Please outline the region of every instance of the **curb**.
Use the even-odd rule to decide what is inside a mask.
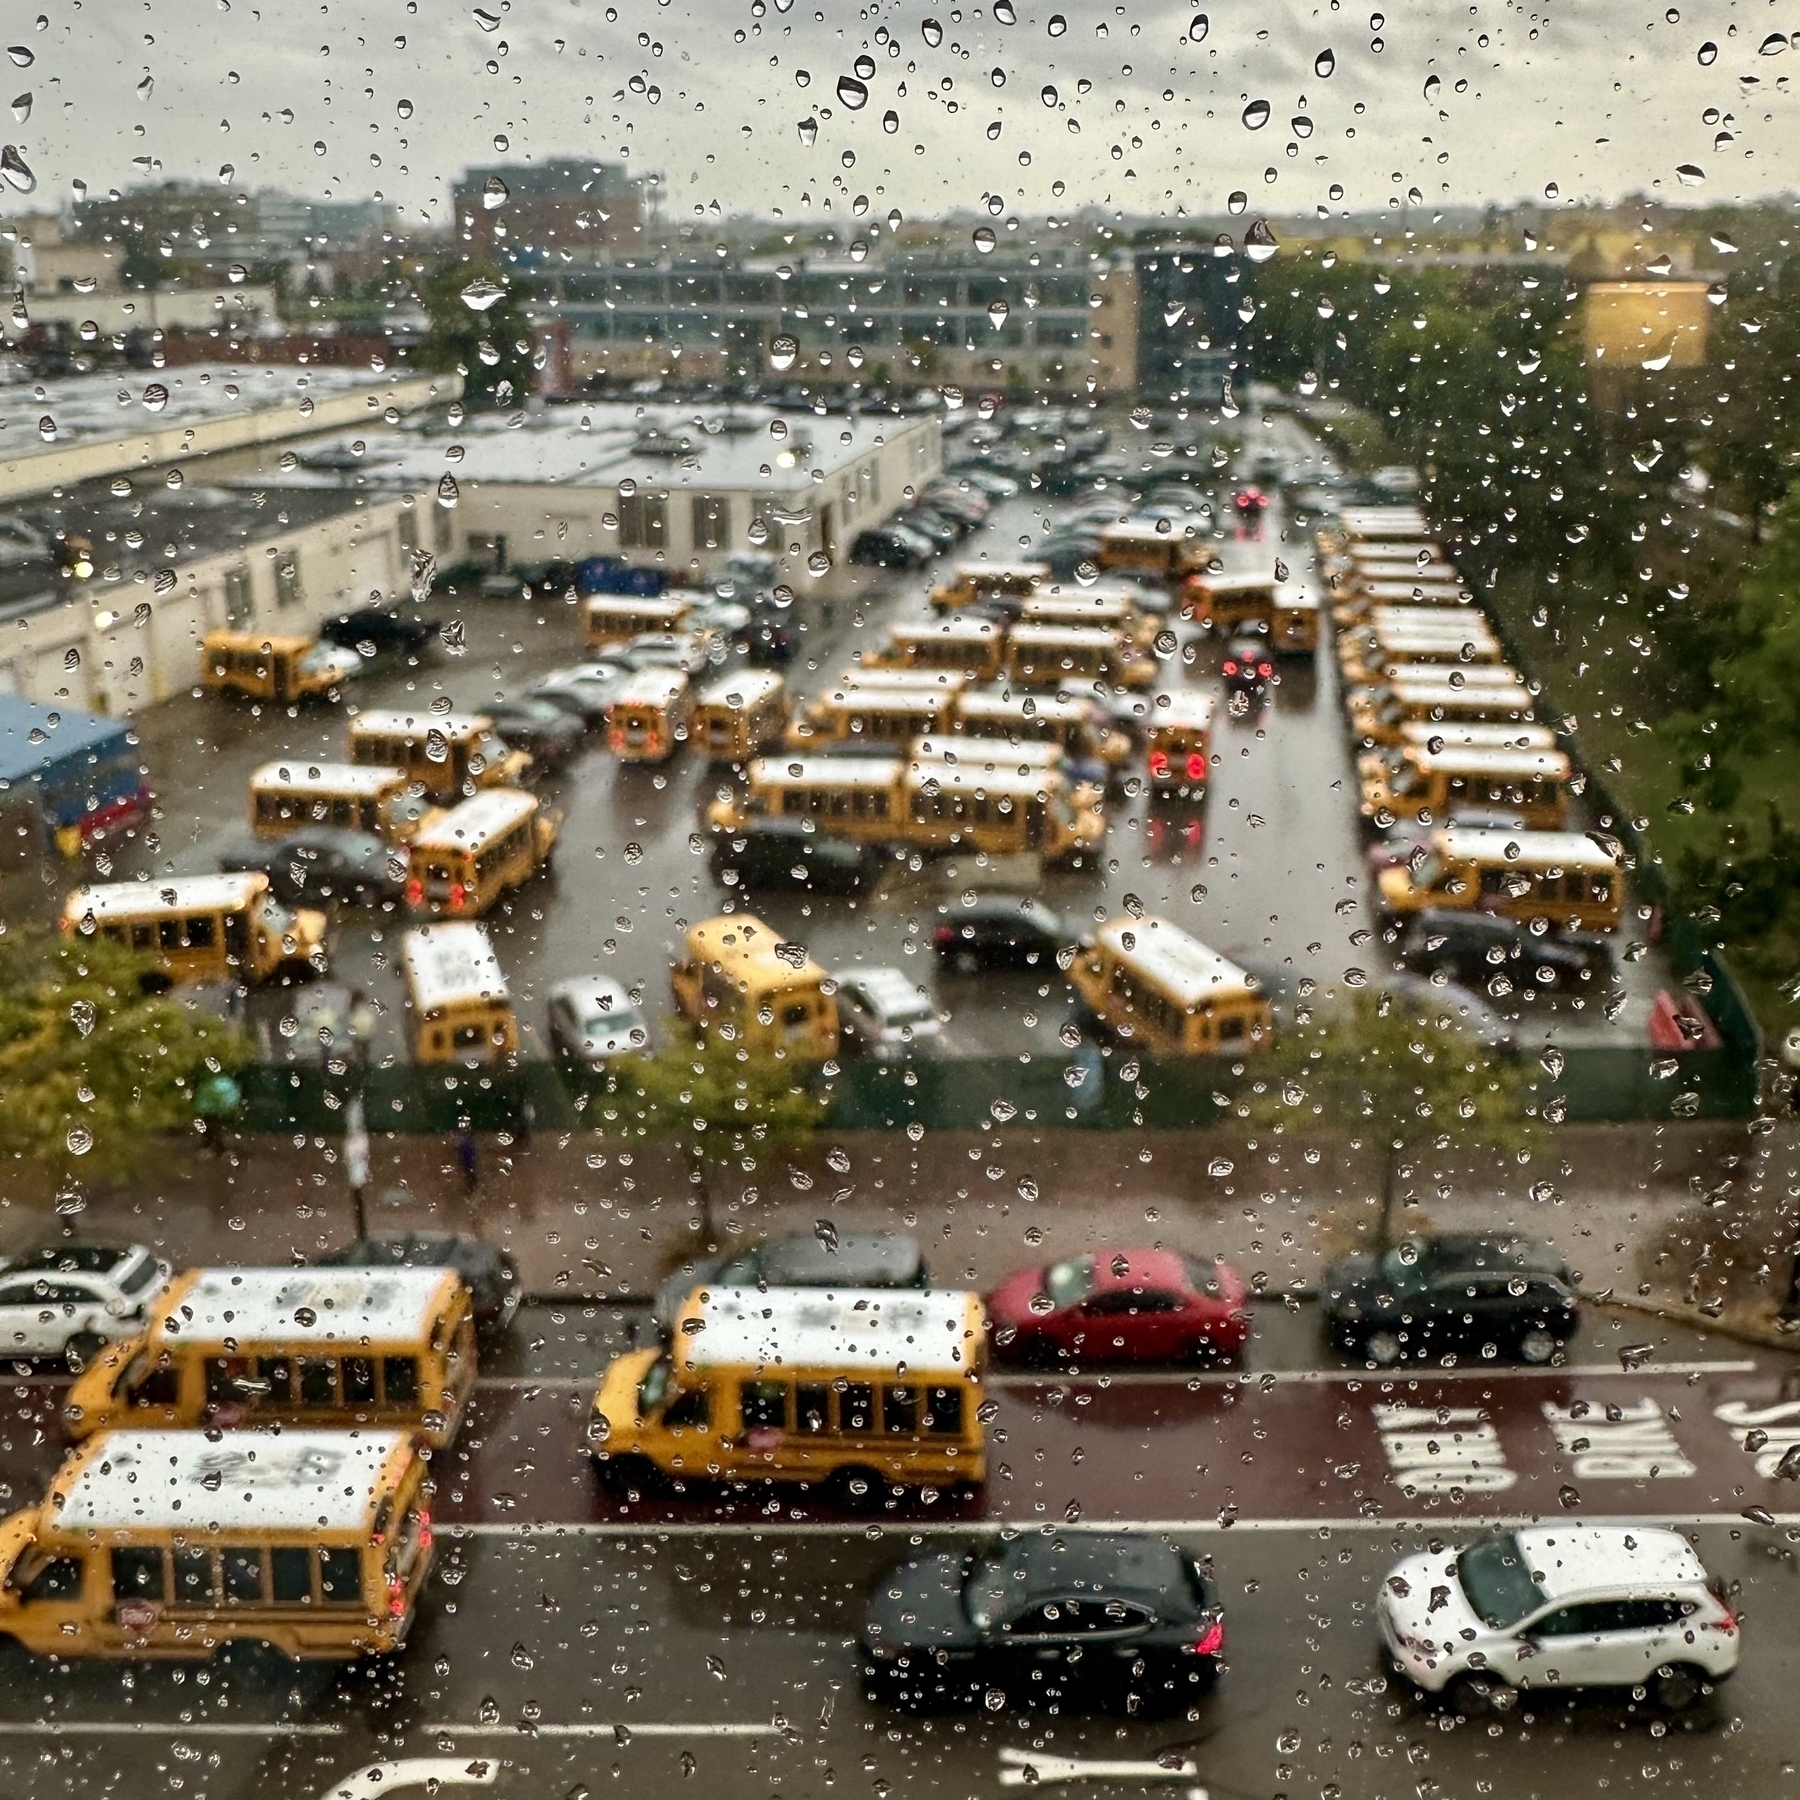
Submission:
[[[1652,1300],[1609,1296],[1603,1299],[1583,1294],[1582,1298],[1589,1304],[1661,1319],[1699,1331],[1751,1346],[1783,1350],[1800,1355],[1800,1323],[1790,1332],[1785,1333],[1777,1329],[1760,1330],[1752,1326],[1711,1319],[1702,1314],[1692,1317],[1692,1310]]]

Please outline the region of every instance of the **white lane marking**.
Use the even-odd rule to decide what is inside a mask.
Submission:
[[[491,1785],[497,1779],[498,1765],[484,1760],[471,1762],[440,1756],[412,1758],[366,1765],[323,1790],[318,1800],[369,1800],[408,1787],[429,1786],[432,1792],[443,1786]]]
[[[1260,1519],[1130,1518],[1068,1521],[1041,1516],[1020,1519],[781,1521],[575,1521],[554,1524],[440,1523],[440,1540],[571,1538],[618,1539],[651,1537],[900,1536],[958,1537],[1032,1531],[1070,1534],[1124,1532],[1233,1535],[1347,1531],[1369,1532],[1522,1527],[1543,1523],[1543,1514],[1449,1511],[1416,1515]],[[1684,1527],[1741,1526],[1747,1521],[1743,1512],[1602,1514],[1583,1512],[1577,1516],[1582,1524]],[[1800,1511],[1770,1514],[1776,1527],[1800,1526]]]
[[[1390,1480],[1412,1499],[1421,1493],[1496,1493],[1514,1486],[1518,1475],[1506,1467],[1504,1449],[1484,1407],[1412,1407],[1402,1403],[1377,1403],[1371,1411],[1390,1469]]]
[[[152,1721],[84,1721],[58,1719],[31,1721],[0,1721],[0,1736],[60,1736],[65,1735],[201,1737],[225,1738],[316,1737],[336,1737],[344,1734],[345,1726],[332,1723],[310,1724],[283,1722],[217,1722],[183,1723]]]
[[[636,1722],[623,1720],[615,1722],[480,1724],[447,1722],[426,1727],[423,1734],[459,1738],[569,1738],[616,1737],[623,1731],[626,1740],[640,1738],[749,1738],[779,1735],[782,1728],[772,1724],[720,1721],[698,1721],[688,1724],[673,1722]]]
[[[1188,1759],[1176,1759],[1167,1764],[1156,1761],[1125,1761],[1089,1760],[1059,1755],[1041,1754],[1010,1746],[1000,1749],[998,1784],[1004,1788],[1093,1780],[1124,1781],[1140,1783],[1190,1781],[1200,1773],[1196,1765]],[[1204,1789],[1190,1789],[1190,1793],[1206,1800]]]
[[[1762,1366],[1753,1360],[1650,1362],[1629,1370],[1613,1364],[1473,1367],[1468,1368],[1280,1370],[1127,1370],[1066,1375],[994,1370],[985,1377],[988,1386],[1005,1389],[1028,1388],[1142,1386],[1233,1386],[1259,1388],[1270,1386],[1363,1383],[1397,1389],[1457,1381],[1523,1379],[1570,1380],[1630,1376],[1641,1381],[1647,1375],[1673,1376],[1757,1373]],[[475,1388],[497,1390],[594,1391],[602,1373],[580,1376],[478,1376]]]

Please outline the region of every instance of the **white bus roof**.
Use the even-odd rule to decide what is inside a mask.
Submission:
[[[1569,867],[1612,869],[1618,867],[1618,858],[1583,833],[1565,831],[1472,829],[1464,827],[1448,827],[1436,833],[1452,858],[1527,866],[1551,865]]]
[[[1198,536],[1192,526],[1176,532],[1166,521],[1132,519],[1105,525],[1100,532],[1100,542],[1149,542],[1167,544]]]
[[[1050,593],[1033,595],[1024,601],[1021,613],[1021,622],[1053,623],[1090,618],[1117,622],[1129,616],[1137,602],[1122,592],[1092,593],[1079,591],[1074,593]]]
[[[355,1349],[364,1344],[427,1340],[456,1277],[444,1267],[204,1267],[179,1276],[149,1312],[151,1337],[210,1347],[227,1342]]]
[[[1211,595],[1229,595],[1264,592],[1273,593],[1279,584],[1272,573],[1218,570],[1201,572],[1197,579]]]
[[[589,616],[629,618],[644,615],[660,615],[691,610],[697,602],[695,596],[666,594],[659,596],[632,596],[596,595],[587,597],[584,603]]]
[[[1159,986],[1188,1010],[1217,998],[1255,991],[1256,984],[1246,971],[1166,919],[1148,915],[1140,919],[1127,917],[1111,920],[1096,932],[1097,941],[1125,960],[1131,967]]]
[[[414,1004],[425,1012],[472,999],[503,1003],[509,999],[506,982],[485,929],[472,921],[454,921],[408,930],[402,941],[402,961]]]
[[[897,645],[934,641],[992,641],[999,633],[993,621],[957,616],[934,621],[910,621],[890,626],[890,642]]]
[[[952,580],[953,585],[978,587],[984,584],[1041,582],[1049,579],[1053,571],[1047,563],[1035,561],[1009,562],[966,562],[955,565]]]
[[[785,679],[777,672],[765,670],[743,670],[738,672],[717,677],[700,690],[696,702],[702,706],[724,706],[751,708],[785,689]]]
[[[1445,553],[1435,541],[1419,540],[1388,542],[1365,539],[1347,544],[1344,553],[1358,568],[1384,563],[1403,562],[1414,569],[1420,566],[1419,559],[1422,555],[1432,562],[1448,562]]]
[[[1416,664],[1402,660],[1388,665],[1381,684],[1391,691],[1408,697],[1435,698],[1445,694],[1454,697],[1474,689],[1487,691],[1525,689],[1524,677],[1510,665],[1502,663],[1457,667],[1440,663]]]
[[[908,1375],[968,1374],[977,1366],[982,1328],[979,1299],[962,1290],[770,1288],[716,1287],[702,1290],[684,1309],[684,1327],[675,1338],[681,1354],[690,1367],[830,1369],[852,1373],[897,1373],[903,1366]],[[693,1319],[701,1322],[698,1331],[684,1329]]]
[[[1418,767],[1530,779],[1545,776],[1566,780],[1571,769],[1567,756],[1554,750],[1487,745],[1474,746],[1448,743],[1435,750],[1419,743],[1407,744],[1407,755]]]
[[[902,772],[902,759],[891,756],[840,755],[788,756],[757,758],[750,763],[748,774],[751,785],[777,788],[846,785],[890,788]]]
[[[413,741],[422,740],[429,732],[436,731],[450,741],[477,737],[491,730],[491,721],[484,714],[455,712],[435,713],[411,713],[398,710],[371,709],[359,713],[350,722],[350,737],[385,737]]]
[[[1043,797],[1062,784],[1060,770],[1051,766],[999,768],[927,760],[913,764],[908,771],[909,786],[918,787],[934,784],[940,793],[953,792],[995,794],[1029,798]],[[975,744],[993,741],[970,739]]]
[[[852,684],[843,684],[822,698],[824,707],[853,711],[873,710],[885,707],[897,710],[937,713],[946,709],[954,696],[950,689],[934,685],[893,683],[881,679],[884,671],[870,670],[862,681]]]
[[[961,734],[917,738],[910,748],[910,766],[915,770],[925,764],[938,774],[945,766],[992,775],[1004,768],[1021,775],[1030,769],[1061,768],[1066,753],[1056,740],[1026,741],[1015,744],[1000,738]]]
[[[409,781],[406,772],[398,767],[337,762],[307,762],[292,759],[264,764],[252,773],[249,784],[252,791],[275,788],[296,793],[339,794],[376,797],[395,784]]]
[[[1012,645],[1038,646],[1049,648],[1117,648],[1120,635],[1112,629],[1095,626],[1068,626],[1057,624],[1021,623],[1012,629],[1009,640]]]
[[[98,921],[122,917],[170,916],[222,911],[247,905],[268,889],[267,876],[253,872],[236,874],[212,874],[93,885],[75,890],[65,903],[65,917],[78,920],[90,914]]]
[[[495,788],[482,791],[452,807],[415,836],[412,847],[416,850],[445,850],[476,851],[495,837],[533,815],[539,808],[535,797],[513,788]]]
[[[1432,534],[1430,525],[1422,512],[1414,507],[1345,507],[1338,516],[1342,527],[1352,537],[1366,542],[1381,541],[1428,540]]]
[[[675,702],[689,689],[689,677],[679,669],[647,668],[633,673],[620,683],[609,703],[609,711],[631,706],[665,707]]]
[[[1402,604],[1378,604],[1371,610],[1370,627],[1376,631],[1391,634],[1419,633],[1434,636],[1453,636],[1459,633],[1492,634],[1492,628],[1485,615],[1472,607],[1439,607]]]
[[[892,691],[959,693],[970,679],[964,671],[918,669],[906,670],[856,667],[841,672],[834,686],[833,697],[842,697],[856,690],[880,688]]]
[[[1144,727],[1150,732],[1165,728],[1187,731],[1204,731],[1211,728],[1216,714],[1216,700],[1214,695],[1202,691],[1182,690],[1155,699],[1145,716]]]
[[[213,1530],[306,1534],[369,1530],[384,1489],[384,1473],[409,1450],[404,1432],[381,1430],[336,1431],[287,1429],[278,1433],[248,1429],[219,1434],[192,1431],[110,1431],[98,1434],[50,1485],[49,1516],[53,1530],[90,1532],[180,1530],[202,1544]]]
[[[1549,750],[1555,748],[1555,732],[1549,727],[1527,723],[1483,722],[1430,722],[1408,721],[1400,727],[1402,743],[1426,746],[1436,743],[1449,747],[1536,750]]]
[[[1061,722],[1087,719],[1094,711],[1093,703],[1075,696],[1015,694],[991,689],[966,691],[958,700],[957,713],[964,719],[981,719]]]

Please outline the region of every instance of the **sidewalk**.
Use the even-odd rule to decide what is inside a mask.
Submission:
[[[714,1219],[722,1240],[813,1228],[908,1230],[924,1239],[937,1278],[986,1286],[1013,1268],[1094,1247],[1161,1240],[1226,1257],[1273,1292],[1311,1286],[1342,1232],[1344,1212],[1373,1194],[1371,1160],[1343,1140],[1253,1145],[1222,1129],[1175,1132],[998,1131],[930,1134],[915,1145],[900,1133],[847,1133],[757,1177],[714,1178]],[[369,1202],[370,1230],[470,1230],[507,1245],[533,1295],[610,1298],[651,1293],[661,1273],[702,1246],[700,1195],[666,1146],[628,1148],[590,1135],[540,1133],[522,1148],[490,1136],[479,1143],[477,1185],[467,1193],[453,1141],[400,1136],[375,1144]],[[1695,1200],[1691,1179],[1710,1185],[1747,1140],[1737,1127],[1570,1127],[1530,1166],[1418,1168],[1409,1187],[1421,1204],[1400,1209],[1399,1228],[1516,1228],[1557,1242],[1591,1291],[1638,1292],[1637,1246]],[[335,1143],[260,1137],[243,1140],[234,1159],[179,1147],[154,1149],[155,1173],[58,1221],[49,1194],[0,1182],[0,1254],[70,1227],[78,1236],[153,1241],[177,1262],[285,1263],[310,1259],[354,1234],[352,1204]],[[1793,1184],[1794,1145],[1783,1142],[1768,1174]]]

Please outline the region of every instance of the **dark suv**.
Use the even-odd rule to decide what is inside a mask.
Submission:
[[[971,905],[959,905],[935,927],[933,941],[937,956],[965,974],[993,968],[1049,968],[1056,964],[1059,952],[1071,941],[1059,916],[1040,901],[995,895],[977,897]]]
[[[1538,1365],[1551,1361],[1574,1336],[1578,1325],[1575,1281],[1552,1247],[1530,1238],[1506,1235],[1446,1234],[1405,1240],[1385,1250],[1354,1253],[1329,1265],[1322,1284],[1321,1301],[1327,1336],[1336,1347],[1380,1366],[1450,1353],[1479,1362],[1500,1354]]]
[[[1515,990],[1529,996],[1542,989],[1568,991],[1604,985],[1612,974],[1612,951],[1607,939],[1595,934],[1534,935],[1527,927],[1502,915],[1459,909],[1426,909],[1409,921],[1398,948],[1398,958],[1406,968],[1427,974],[1439,972],[1478,991],[1494,995],[1493,977],[1504,976],[1505,984],[1497,992]]]
[[[319,636],[327,642],[361,652],[367,647],[378,653],[397,653],[410,657],[419,657],[439,634],[439,621],[422,619],[385,607],[366,607],[346,612],[325,621],[319,628]]]
[[[884,860],[880,849],[818,834],[798,819],[765,818],[750,820],[737,829],[721,833],[715,841],[710,860],[714,877],[742,892],[761,890],[806,891],[831,894],[857,894],[875,886]]]

